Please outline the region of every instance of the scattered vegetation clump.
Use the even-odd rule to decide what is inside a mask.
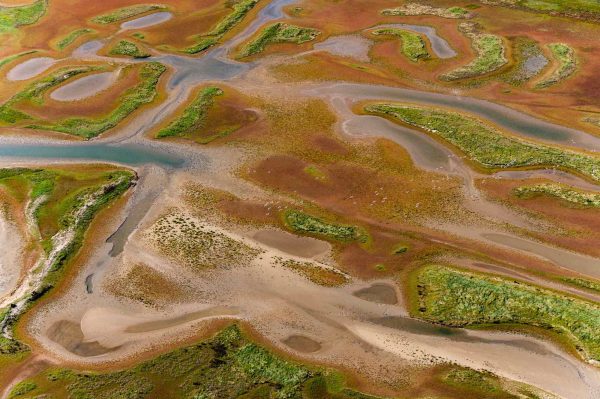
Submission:
[[[276,263],[282,266],[290,269],[314,283],[322,286],[331,287],[335,287],[343,285],[349,282],[349,277],[343,273],[333,268],[318,265],[312,262],[301,262],[290,259],[277,258]]]
[[[0,68],[1,68],[5,65],[21,57],[37,52],[37,50],[30,50],[7,56],[1,59],[0,60]]]
[[[327,180],[327,175],[320,169],[317,166],[313,165],[309,165],[304,168],[304,172],[311,176],[315,179],[320,181],[324,181]]]
[[[295,232],[304,234],[320,236],[327,239],[345,242],[358,241],[363,242],[367,240],[367,235],[359,227],[348,225],[335,224],[314,216],[295,210],[289,210],[283,213],[284,224]]]
[[[365,108],[366,112],[389,116],[409,125],[417,127],[442,138],[466,154],[470,159],[487,168],[546,167],[556,167],[569,170],[586,176],[600,182],[600,157],[589,154],[582,153],[527,141],[523,139],[506,135],[492,127],[472,117],[449,111],[419,106],[398,104],[373,104]]]
[[[489,34],[479,33],[473,23],[463,23],[458,27],[465,35],[471,39],[473,48],[477,55],[473,61],[461,67],[440,76],[440,79],[448,81],[471,78],[476,77],[496,71],[507,64],[503,40],[500,36]]]
[[[448,385],[462,389],[476,391],[482,394],[498,394],[503,392],[502,386],[498,377],[491,373],[487,372],[464,368],[455,367],[443,376],[442,380]]]
[[[197,36],[196,44],[186,48],[182,51],[190,54],[195,54],[203,51],[215,45],[226,33],[243,20],[244,17],[252,10],[259,0],[241,0],[233,4],[233,11],[225,17],[212,29],[206,34]]]
[[[239,59],[257,54],[263,51],[268,44],[283,43],[290,43],[301,44],[315,39],[321,32],[312,28],[301,27],[280,22],[271,25],[264,29],[259,35],[259,36],[246,45],[240,52]]]
[[[407,245],[403,244],[397,244],[392,250],[392,254],[397,255],[399,255],[405,253],[409,250],[409,247]]]
[[[566,44],[560,43],[554,43],[548,45],[554,59],[557,64],[556,68],[552,71],[551,75],[539,82],[536,86],[538,88],[546,88],[558,83],[572,75],[576,71],[577,62],[574,49]]]
[[[69,46],[73,43],[79,38],[83,36],[89,34],[97,32],[93,29],[87,28],[81,28],[72,31],[62,38],[56,43],[56,47],[60,50],[62,50]]]
[[[35,375],[23,382],[27,384],[36,384],[35,388],[26,393],[31,396],[43,397],[95,399],[135,398],[144,399],[153,397],[178,398],[241,398],[318,399],[328,397],[343,399],[374,398],[346,388],[340,373],[318,368],[310,368],[282,358],[249,340],[237,326],[233,325],[223,330],[211,339],[167,353],[128,369],[114,372],[94,373],[65,369],[50,368]]]
[[[537,42],[527,37],[518,37],[511,40],[513,48],[512,53],[516,63],[506,71],[500,78],[510,84],[515,86],[519,86],[535,77],[545,68],[549,61],[545,56]]]
[[[422,59],[430,58],[427,50],[425,42],[422,37],[418,34],[407,30],[394,28],[385,28],[373,31],[373,34],[378,35],[386,35],[398,37],[400,38],[402,43],[401,48],[403,54],[412,61],[416,62]]]
[[[482,326],[498,324],[535,326],[557,333],[562,339],[571,344],[587,359],[600,360],[600,306],[587,301],[500,277],[487,276],[436,265],[430,265],[417,270],[413,280],[415,285],[412,289],[416,290],[417,295],[414,299],[413,307],[415,315],[429,321],[455,327],[474,326]]]
[[[128,269],[127,272],[120,276],[115,276],[105,283],[105,287],[109,292],[118,297],[125,298],[151,306],[159,306],[165,304],[170,304],[182,300],[186,294],[185,290],[178,284],[151,267],[143,264],[135,264]]]
[[[29,381],[23,381],[17,384],[16,384],[14,388],[13,388],[9,397],[12,398],[24,395],[36,389],[37,385],[33,382]]]
[[[600,19],[600,4],[595,0],[487,0],[481,1],[490,4],[494,4],[506,6],[515,7],[531,10],[544,13],[550,13],[554,15],[558,14],[570,17],[595,20]]]
[[[118,101],[119,105],[106,116],[97,118],[84,118],[74,117],[52,122],[39,121],[26,127],[36,129],[50,130],[69,134],[88,139],[95,137],[104,132],[114,127],[138,108],[153,101],[157,94],[157,88],[160,76],[167,70],[165,66],[157,62],[149,62],[142,65],[139,73],[141,80],[137,85],[128,89],[120,96]]]
[[[136,4],[138,5],[129,6],[114,10],[106,14],[94,17],[91,21],[100,24],[109,24],[127,19],[146,13],[153,11],[165,9],[168,7],[158,4]]]
[[[459,7],[441,8],[415,3],[410,3],[402,6],[390,9],[385,9],[380,12],[384,15],[393,16],[408,16],[431,15],[437,16],[445,18],[458,19],[467,17],[470,13],[466,9]]]
[[[21,26],[33,24],[37,22],[45,13],[47,8],[47,0],[37,0],[30,4],[11,7],[0,6],[0,34],[4,33],[8,33]]]
[[[114,56],[127,56],[135,58],[146,58],[150,56],[150,53],[140,48],[137,44],[127,40],[120,40],[109,50],[109,55]]]
[[[229,268],[245,266],[261,253],[261,250],[247,245],[241,241],[232,238],[222,232],[208,226],[203,225],[199,219],[180,212],[174,212],[164,216],[157,220],[146,235],[149,240],[161,253],[174,261],[194,270],[201,270],[217,268]]]
[[[21,91],[12,96],[10,99],[0,106],[0,123],[9,124],[13,124],[23,120],[33,119],[32,117],[15,108],[19,103],[27,101],[39,105],[43,104],[43,94],[53,87],[58,85],[73,77],[86,73],[101,70],[103,67],[95,66],[78,66],[76,67],[65,67],[60,69],[48,76],[40,79],[28,85]]]
[[[592,207],[596,208],[600,207],[600,194],[578,191],[564,185],[543,183],[531,186],[525,186],[519,187],[514,190],[514,193],[517,197],[526,199],[542,195],[552,196],[553,197],[558,198],[572,204],[585,207]]]
[[[182,136],[191,133],[204,127],[208,112],[213,105],[215,97],[223,95],[223,91],[217,87],[208,87],[201,90],[197,95],[193,102],[184,109],[182,115],[167,126],[159,131],[156,137],[160,138],[176,136]],[[216,137],[212,137],[207,142],[213,141]]]

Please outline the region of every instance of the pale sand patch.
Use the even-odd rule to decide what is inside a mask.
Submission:
[[[0,299],[14,289],[18,282],[21,274],[21,270],[23,243],[23,238],[17,226],[9,220],[7,213],[0,211]]]

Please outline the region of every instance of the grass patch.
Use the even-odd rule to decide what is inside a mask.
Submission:
[[[596,181],[600,181],[600,157],[527,141],[520,138],[508,136],[475,118],[449,111],[419,106],[396,104],[374,104],[364,108],[369,113],[389,116],[404,123],[418,128],[444,139],[467,155],[470,159],[487,168],[550,167],[557,167],[584,175]]]
[[[167,353],[128,369],[109,373],[89,373],[66,369],[48,369],[28,379],[24,383],[37,385],[28,395],[46,395],[57,399],[76,398],[80,399],[149,398],[193,398],[197,399],[218,398],[275,398],[284,399],[301,398],[310,399],[333,398],[342,399],[373,398],[346,388],[339,373],[317,368],[312,368],[287,360],[252,342],[234,325],[223,330],[212,339]]]
[[[319,181],[323,181],[327,180],[327,175],[320,169],[317,166],[313,165],[309,165],[304,168],[304,172],[315,179]]]
[[[268,44],[283,43],[290,43],[301,44],[315,39],[321,32],[312,28],[306,28],[279,22],[271,25],[264,29],[259,35],[259,36],[243,47],[239,55],[239,59],[257,54],[263,51]]]
[[[136,5],[120,8],[99,16],[97,16],[91,19],[92,22],[100,24],[109,24],[127,19],[146,13],[153,11],[166,9],[167,7],[163,5],[157,4],[139,4]]]
[[[467,23],[462,23],[459,28],[472,42],[472,47],[476,53],[476,58],[471,62],[461,67],[440,76],[441,80],[449,81],[477,77],[497,70],[503,66],[508,62],[505,56],[504,44],[501,37],[496,35],[479,33],[475,31],[473,24]]]
[[[343,242],[349,242],[356,241],[365,242],[368,238],[365,232],[360,228],[356,226],[332,223],[320,218],[295,210],[288,210],[283,215],[285,225],[294,232],[303,234],[312,235],[332,240]]]
[[[96,31],[92,29],[88,28],[81,28],[72,31],[57,41],[56,46],[57,49],[62,50],[74,43],[78,39],[83,36],[88,35],[86,34],[96,33]]]
[[[449,372],[442,376],[442,381],[446,384],[453,387],[472,391],[486,395],[495,395],[505,393],[498,377],[491,373],[465,368],[454,367]]]
[[[114,56],[127,56],[135,58],[146,58],[150,56],[150,53],[145,50],[141,49],[138,45],[130,41],[126,40],[120,40],[109,50],[109,55]]]
[[[402,53],[413,62],[416,62],[421,59],[429,58],[429,54],[427,50],[425,42],[419,34],[407,30],[392,28],[386,28],[384,29],[380,29],[373,31],[373,35],[384,35],[398,37],[402,41],[401,49]]]
[[[48,76],[40,79],[30,84],[23,90],[13,95],[10,99],[0,106],[0,124],[14,124],[23,120],[30,120],[34,118],[16,109],[17,104],[26,101],[40,106],[43,102],[43,94],[52,88],[75,76],[94,71],[102,70],[102,67],[94,66],[81,66],[79,67],[65,67],[60,69]]]
[[[587,19],[597,19],[600,15],[600,4],[595,0],[517,0],[509,3],[503,2],[497,2],[501,5],[506,4],[513,4],[518,7],[544,13],[558,13],[566,16]]]
[[[399,7],[381,10],[381,14],[391,16],[408,16],[431,15],[439,16],[440,17],[454,19],[464,18],[470,13],[466,9],[459,7],[441,8],[415,3],[410,3]]]
[[[217,87],[208,87],[201,90],[191,104],[184,109],[182,115],[157,133],[156,137],[159,138],[178,136],[180,137],[198,130],[204,127],[207,117],[208,112],[213,105],[215,97],[223,95],[223,91]]]
[[[581,278],[569,277],[562,277],[558,279],[565,283],[575,286],[579,288],[583,288],[587,290],[596,292],[600,294],[600,282],[590,280]]]
[[[30,51],[25,51],[20,53],[7,56],[1,59],[0,60],[0,68],[1,68],[5,65],[17,59],[27,55],[32,54],[37,52],[37,50],[28,50]]]
[[[69,134],[81,137],[85,139],[93,138],[106,131],[114,127],[138,108],[153,101],[157,94],[157,88],[159,79],[166,70],[165,66],[157,62],[149,62],[142,65],[139,73],[141,80],[137,85],[127,90],[119,97],[118,101],[119,105],[107,115],[99,118],[84,118],[74,117],[54,122],[46,122],[42,121],[26,126],[29,128],[55,131]]]
[[[33,24],[37,22],[45,13],[48,5],[47,0],[39,0],[27,5],[11,7],[4,7],[0,6],[0,33],[8,33],[21,26]]]
[[[557,184],[538,184],[531,186],[525,186],[519,187],[514,190],[515,195],[520,198],[527,199],[543,195],[554,197],[565,201],[572,204],[584,207],[592,207],[596,208],[600,207],[600,194],[594,193],[588,193],[572,189],[572,188]]]
[[[197,36],[196,44],[193,45],[182,50],[184,52],[190,54],[195,54],[203,51],[215,45],[225,34],[242,21],[245,16],[255,7],[259,0],[241,0],[233,4],[231,13],[226,16],[206,34]]]
[[[577,64],[575,53],[571,47],[562,43],[555,43],[547,45],[549,48],[557,65],[551,74],[551,75],[536,84],[536,88],[546,88],[556,84],[569,77],[575,72]]]
[[[415,315],[429,321],[455,327],[492,325],[497,324],[535,326],[554,332],[575,348],[586,358],[600,361],[600,307],[593,303],[503,278],[486,276],[441,266],[432,265],[417,269],[414,281],[416,286],[410,287],[418,293],[412,308],[419,308]]]

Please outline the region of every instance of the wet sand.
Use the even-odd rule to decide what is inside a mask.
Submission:
[[[313,258],[327,253],[330,249],[330,245],[323,241],[308,237],[301,237],[279,230],[272,230],[261,230],[252,235],[252,238],[258,242],[274,248],[280,251],[296,256],[308,258]]]

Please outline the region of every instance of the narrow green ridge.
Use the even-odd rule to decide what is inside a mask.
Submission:
[[[596,181],[600,181],[600,157],[588,154],[528,141],[520,138],[506,135],[476,118],[445,110],[413,105],[395,104],[375,104],[365,107],[366,111],[370,113],[389,116],[401,122],[421,129],[442,138],[466,154],[470,159],[487,168],[556,167],[582,174]]]
[[[414,276],[412,289],[418,294],[412,298],[414,315],[428,321],[455,327],[476,326],[485,326],[499,324],[534,326],[552,331],[568,342],[586,358],[600,361],[600,307],[596,304],[580,299],[505,278],[488,276],[437,265],[430,265],[417,270]]]
[[[557,184],[543,183],[531,186],[522,186],[515,189],[514,194],[520,198],[527,199],[541,195],[545,195],[554,197],[568,202],[577,205],[596,208],[600,207],[600,194],[596,193],[584,192],[573,189],[569,187]]]
[[[553,43],[548,45],[555,61],[558,65],[553,71],[551,75],[539,82],[536,86],[536,88],[546,88],[559,83],[572,75],[575,71],[577,66],[577,62],[574,49],[567,45],[562,43]]]
[[[166,9],[167,7],[161,4],[140,4],[131,6],[120,8],[99,16],[97,16],[91,19],[92,22],[100,24],[109,24],[127,19],[146,13],[153,11]]]
[[[429,53],[428,53],[424,39],[417,33],[402,29],[392,28],[386,28],[373,31],[373,35],[382,35],[398,37],[401,41],[401,49],[403,54],[413,62],[416,62],[422,59],[426,59],[430,57]]]
[[[89,34],[97,32],[93,29],[87,28],[81,28],[72,31],[60,39],[56,44],[56,49],[62,50],[74,43],[77,39],[83,36]]]
[[[271,25],[262,30],[258,37],[251,41],[242,49],[238,58],[244,58],[262,52],[268,44],[281,43],[290,43],[301,44],[315,39],[321,32],[312,28],[301,27],[279,22]]]

